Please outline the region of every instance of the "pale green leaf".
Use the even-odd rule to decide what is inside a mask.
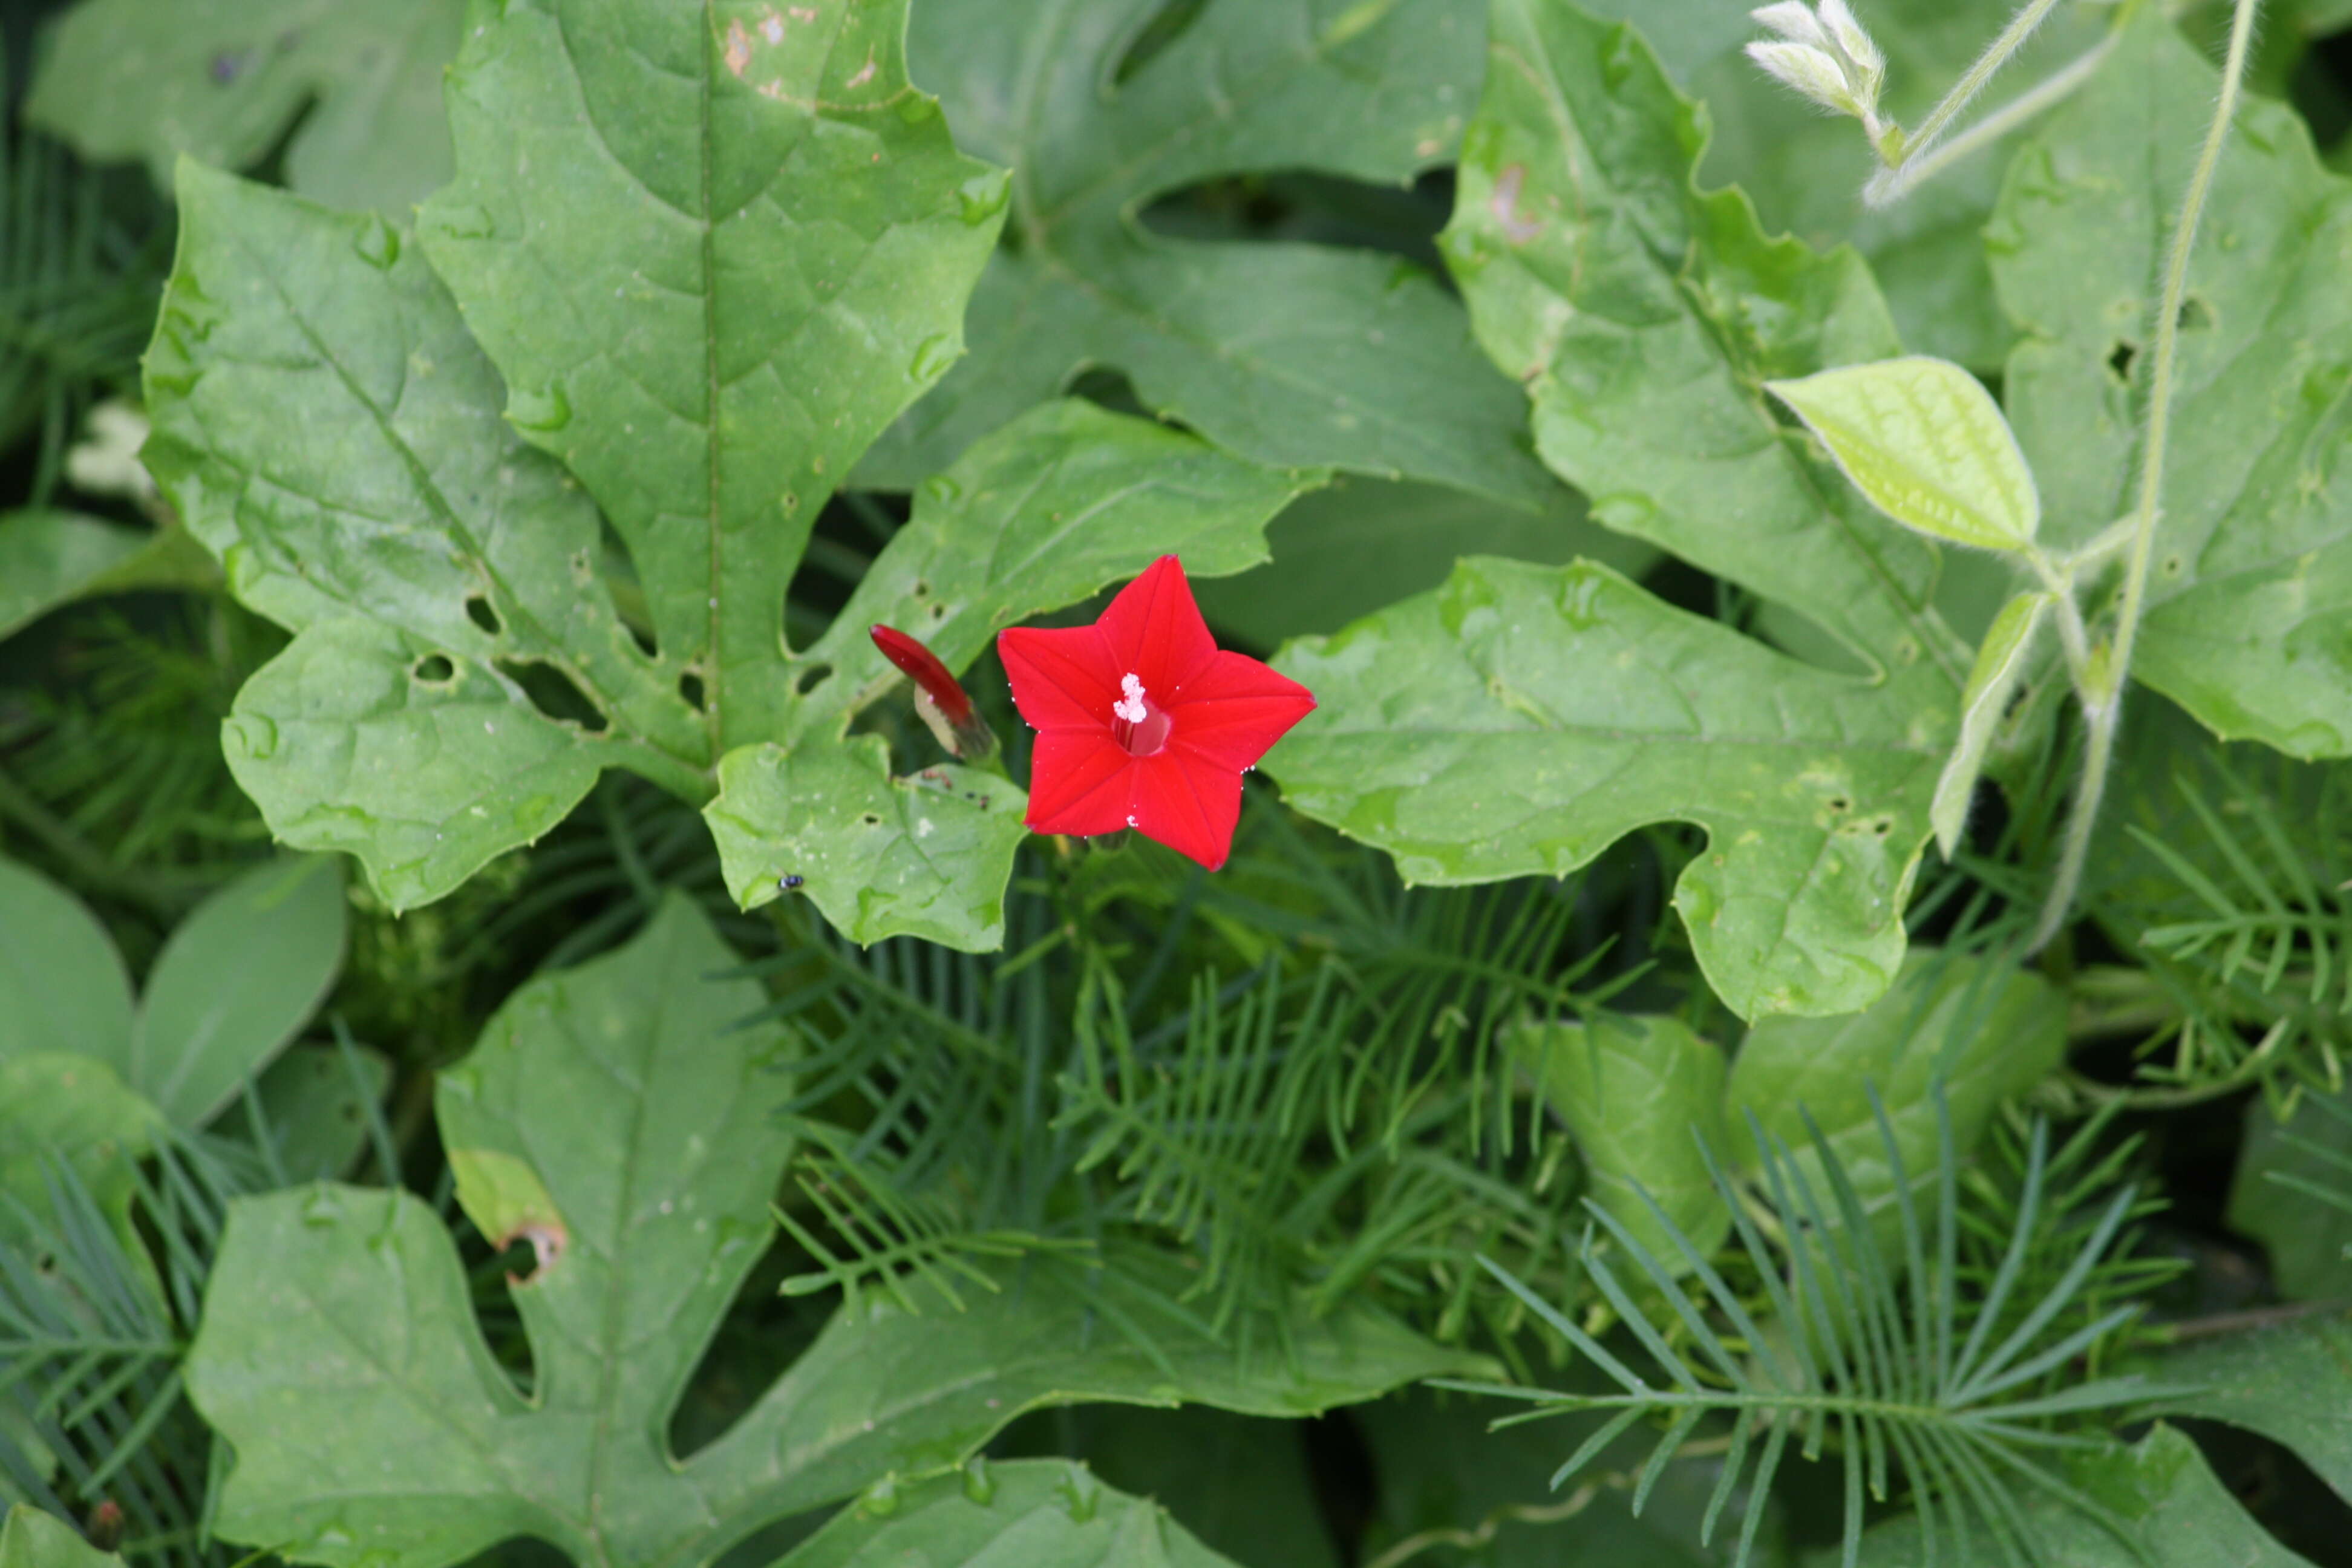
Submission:
[[[1001,1562],[1024,1568],[1236,1568],[1233,1561],[1210,1550],[1168,1517],[1158,1502],[1109,1489],[1083,1465],[1053,1458],[990,1465],[977,1460],[969,1471],[871,1495],[838,1515],[818,1533],[777,1562],[775,1568],[971,1568]]]
[[[1677,1230],[1705,1255],[1727,1235],[1731,1217],[1700,1149],[1725,1150],[1723,1100],[1727,1068],[1721,1049],[1671,1016],[1601,1016],[1590,1024],[1526,1024],[1514,1033],[1513,1048],[1531,1055],[1548,1104],[1570,1130],[1588,1177],[1589,1193],[1665,1267],[1677,1273],[1689,1267],[1674,1239]],[[1636,1193],[1637,1186],[1664,1213],[1663,1223]]]
[[[152,531],[65,510],[32,510],[0,514],[0,639],[53,608],[92,595],[139,588],[198,586],[215,576],[201,550],[194,549],[182,531]]]
[[[1675,898],[1709,984],[1741,1015],[1844,1013],[1870,1004],[1893,979],[1905,945],[1900,913],[1927,831],[1927,797],[1943,750],[1942,730],[1888,703],[1885,688],[1802,665],[1722,626],[1668,607],[1605,569],[1584,562],[1559,570],[1471,559],[1439,591],[1406,601],[1332,637],[1291,644],[1278,665],[1316,692],[1320,707],[1271,753],[1266,763],[1297,807],[1391,854],[1412,882],[1459,883],[1573,871],[1643,825],[1681,819],[1705,827],[1710,846],[1684,870]]]
[[[206,1123],[287,1046],[327,996],[342,964],[348,911],[341,864],[330,858],[299,857],[258,867],[205,899],[170,935],[150,973],[131,1044],[126,1078],[174,1123],[192,1131]]]
[[[905,6],[834,1],[783,8],[757,0],[648,9],[634,0],[534,0],[507,6],[468,39],[449,80],[457,176],[420,211],[419,236],[507,386],[509,420],[577,476],[629,548],[669,680],[690,671],[700,679],[711,760],[734,745],[778,738],[794,693],[779,662],[785,592],[824,501],[873,438],[960,355],[965,299],[1002,223],[1002,173],[957,153],[935,102],[907,84],[900,54]]]
[[[2208,1466],[2195,1443],[2175,1428],[2160,1426],[2137,1444],[2095,1449],[2069,1464],[2065,1479],[2123,1527],[2122,1540],[2099,1520],[2053,1496],[2028,1494],[2021,1499],[2022,1526],[2041,1561],[2073,1568],[2312,1568],[2305,1559],[2285,1548],[2244,1510]],[[1874,1530],[1863,1540],[1860,1568],[1920,1568],[1954,1560],[1948,1533],[1931,1551],[1914,1515]],[[1834,1552],[1825,1554],[1824,1564],[1837,1562]]]
[[[1999,406],[1973,374],[1947,361],[1919,355],[1827,370],[1799,380],[1767,382],[1767,388],[1790,406],[1823,442],[1845,476],[1884,513],[1925,534],[1982,549],[2013,551],[2032,542],[2040,522],[2040,504],[2032,477]]]
[[[110,936],[80,900],[40,873],[0,858],[0,1061],[39,1053],[73,1053],[120,1066],[126,1064],[134,1017],[130,974]]]
[[[906,489],[1024,407],[1055,395],[1089,365],[1124,372],[1145,405],[1233,451],[1275,467],[1324,466],[1434,481],[1528,505],[1543,504],[1552,486],[1524,451],[1523,415],[1509,385],[1479,362],[1458,305],[1420,270],[1392,256],[1289,242],[1181,239],[1157,233],[1137,216],[1155,200],[1207,180],[1309,170],[1399,185],[1451,157],[1476,89],[1482,23],[1480,0],[1209,0],[1161,49],[1122,77],[1121,61],[1161,0],[928,0],[915,7],[910,48],[917,80],[940,92],[965,148],[1014,168],[1013,231],[1020,242],[994,258],[972,302],[971,358],[907,416],[860,472],[869,483]]]
[[[0,1568],[100,1568],[123,1562],[120,1555],[95,1548],[71,1524],[22,1504],[9,1507],[0,1521]]]
[[[835,928],[861,943],[906,933],[966,951],[994,950],[1003,938],[1003,894],[1015,851],[1025,837],[1025,793],[999,775],[948,763],[907,776],[891,776],[887,742],[869,734],[848,743],[741,747],[721,761],[719,796],[705,812],[719,850],[725,881],[740,904],[754,908],[787,892],[781,879],[792,876]]]
[[[1966,652],[1932,609],[1936,548],[1875,514],[1801,433],[1781,425],[1758,384],[1898,352],[1883,307],[1859,258],[1764,239],[1738,194],[1694,192],[1699,124],[1631,32],[1594,23],[1559,0],[1499,0],[1486,92],[1467,140],[1447,251],[1489,355],[1528,387],[1539,454],[1594,501],[1594,520],[1664,547],[1818,626],[1870,679],[1830,674],[1673,611],[1595,567],[1552,574],[1466,563],[1444,589],[1284,658],[1323,705],[1268,761],[1303,810],[1392,852],[1411,879],[1459,881],[1573,869],[1645,822],[1692,820],[1709,829],[1709,847],[1686,870],[1675,896],[1710,983],[1741,1014],[1851,1012],[1880,994],[1901,956],[1901,908],[1927,832],[1927,791],[1954,725]]]
[[[1083,1265],[1038,1264],[960,1313],[914,1318],[874,1292],[840,1315],[782,1379],[713,1445],[680,1461],[667,1450],[671,1412],[708,1342],[772,1235],[769,1201],[794,1141],[780,1112],[792,1087],[784,1031],[773,1023],[742,1026],[765,999],[693,906],[679,899],[619,952],[527,984],[496,1015],[473,1055],[442,1080],[437,1110],[463,1205],[494,1242],[528,1242],[534,1260],[510,1289],[531,1343],[532,1394],[527,1400],[486,1349],[454,1240],[425,1202],[402,1193],[328,1185],[239,1200],[233,1207],[186,1375],[196,1405],[238,1453],[221,1500],[220,1531],[310,1562],[420,1568],[456,1562],[514,1534],[536,1535],[586,1563],[707,1563],[766,1523],[851,1496],[892,1472],[906,1480],[956,1467],[1022,1410],[1086,1398],[1161,1404],[1193,1398],[1263,1414],[1304,1415],[1423,1376],[1483,1368],[1360,1308],[1307,1321],[1247,1354],[1192,1330],[1142,1342],[1111,1326],[1149,1321],[1182,1279],[1174,1264],[1140,1259],[1097,1276]]]
[[[1274,559],[1234,578],[1193,584],[1199,604],[1214,627],[1261,647],[1273,648],[1289,637],[1329,633],[1404,598],[1439,586],[1464,555],[1492,555],[1551,566],[1586,556],[1637,580],[1658,561],[1658,552],[1638,540],[1610,532],[1589,521],[1582,500],[1563,487],[1542,510],[1532,510],[1439,486],[1343,476],[1329,488],[1300,497],[1268,525],[1266,538]]]
[[[2199,1392],[2167,1398],[2155,1407],[2159,1413],[2225,1422],[2270,1438],[2288,1447],[2348,1502],[2352,1500],[2352,1316],[2340,1310],[2278,1326],[2192,1342],[2164,1355],[2153,1367],[2154,1375],[2168,1384],[2193,1384]],[[2280,1194],[2273,1201],[2294,1201]]]
[[[27,119],[66,139],[89,160],[143,159],[166,188],[178,154],[232,170],[256,163],[283,141],[286,180],[296,191],[341,208],[375,208],[397,217],[448,175],[449,149],[441,96],[442,72],[458,46],[465,0],[372,0],[357,6],[336,0],[84,0],[58,26],[27,104]]]
[[[1984,635],[1962,697],[1959,735],[1936,784],[1929,815],[1939,847],[1948,859],[1955,855],[1989,747],[2017,684],[2024,673],[2039,625],[2057,601],[2048,592],[2030,591],[2012,597],[2002,608]]]
[[[2352,1295],[2352,1086],[2334,1091],[2336,1116],[2315,1101],[2325,1091],[2307,1089],[2290,1119],[2282,1123],[2259,1096],[2246,1107],[2246,1132],[2230,1192],[2226,1217],[2231,1228],[2261,1243],[2268,1255],[2271,1275],[2279,1292],[2289,1299],[2323,1300]],[[2313,1189],[2342,1197],[2341,1204],[2322,1200]]]
[[[2024,1092],[2063,1061],[2067,1006],[2062,994],[2040,975],[1987,959],[1920,948],[1907,956],[1897,984],[1869,1009],[1848,1019],[1766,1019],[1750,1028],[1733,1063],[1726,1098],[1727,1118],[1734,1131],[1727,1150],[1750,1165],[1757,1153],[1745,1124],[1751,1114],[1767,1135],[1785,1142],[1816,1192],[1828,1191],[1807,1119],[1826,1137],[1868,1210],[1891,1205],[1895,1189],[1887,1148],[1869,1100],[1874,1089],[1885,1110],[1904,1167],[1916,1188],[1932,1181],[1939,1164],[1938,1096],[1951,1121],[1953,1147],[1962,1158],[1974,1149],[2003,1099]]]
[[[2352,294],[2340,286],[2352,246],[2352,184],[2320,168],[2303,121],[2285,106],[2253,96],[2244,102],[2221,156],[2200,233],[2179,342],[2173,418],[2135,676],[2172,698],[2224,738],[2253,738],[2301,757],[2352,752],[2352,646],[2342,634],[2352,603],[2352,431],[2344,416],[2344,387],[2352,372]],[[2084,542],[2137,503],[2140,414],[2149,373],[2148,317],[2160,250],[2202,134],[2202,119],[2163,107],[2212,100],[2215,70],[2157,11],[2136,15],[2115,58],[2049,120],[2015,162],[1987,237],[2003,301],[2028,336],[2011,356],[2003,386],[2012,423],[2040,483],[2053,541],[2063,548]]]

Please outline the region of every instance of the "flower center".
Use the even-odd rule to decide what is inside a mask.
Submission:
[[[1150,701],[1138,674],[1127,673],[1121,679],[1121,698],[1112,705],[1112,731],[1114,739],[1132,755],[1148,757],[1165,748],[1172,722],[1168,712]]]

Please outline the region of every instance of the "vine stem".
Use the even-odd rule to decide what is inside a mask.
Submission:
[[[2055,9],[2060,0],[2027,0],[2004,29],[1998,35],[1905,142],[1892,173],[1924,156],[2002,68]]]
[[[1864,186],[1864,204],[1874,210],[1893,204],[1944,168],[2002,137],[2071,94],[2095,72],[2121,40],[2121,26],[2113,26],[2101,41],[2036,85],[1942,144],[1937,144],[1950,123],[2041,24],[2053,7],[2046,5],[2024,9],[1922,123],[1898,162],[1877,172]]]
[[[2234,0],[2232,24],[2219,99],[2174,226],[2158,306],[2151,363],[2149,404],[2137,500],[2127,552],[2124,584],[2112,653],[2095,666],[2080,689],[2086,725],[2084,766],[2053,887],[2027,949],[2037,952],[2055,935],[2072,910],[2106,784],[2120,712],[2145,605],[2147,575],[2158,522],[2169,428],[2181,310],[2198,229],[2237,107],[2260,0]]]

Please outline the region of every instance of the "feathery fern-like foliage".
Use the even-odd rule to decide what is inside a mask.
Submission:
[[[1664,1381],[1663,1387],[1509,1271],[1489,1261],[1488,1271],[1609,1381],[1613,1392],[1574,1393],[1493,1385],[1458,1385],[1538,1405],[1513,1422],[1570,1411],[1609,1411],[1610,1418],[1559,1467],[1553,1485],[1562,1485],[1636,1421],[1663,1417],[1665,1426],[1633,1489],[1637,1511],[1670,1458],[1708,1417],[1730,1417],[1729,1442],[1702,1528],[1708,1538],[1738,1489],[1768,1489],[1792,1441],[1811,1458],[1834,1433],[1844,1478],[1843,1563],[1855,1563],[1866,1497],[1886,1499],[1900,1480],[1919,1512],[1933,1562],[1940,1546],[1972,1563],[1979,1540],[2022,1562],[2032,1550],[2017,1500],[2027,1488],[2056,1495],[2096,1517],[2100,1507],[2040,1461],[2048,1450],[2098,1441],[2062,1426],[2062,1419],[2121,1409],[2156,1392],[2138,1376],[2075,1379],[2047,1392],[2042,1380],[2094,1350],[2134,1318],[2137,1304],[2120,1304],[2069,1329],[2061,1326],[2133,1213],[2137,1194],[2127,1186],[2104,1202],[2057,1276],[2029,1295],[2032,1257],[2068,1193],[2053,1193],[2046,1125],[2033,1125],[2008,1237],[1988,1279],[1964,1268],[1966,1221],[1948,1117],[1942,1114],[1932,1222],[1923,1222],[1889,1120],[1873,1095],[1885,1152],[1893,1172],[1899,1237],[1883,1241],[1828,1139],[1811,1140],[1822,1179],[1817,1186],[1789,1146],[1751,1123],[1761,1163],[1762,1213],[1706,1151],[1762,1300],[1747,1300],[1653,1201],[1649,1209],[1676,1240],[1683,1277],[1598,1205],[1591,1208],[1611,1246],[1588,1234],[1580,1260],[1592,1286]],[[1736,1561],[1748,1561],[1758,1513],[1749,1511]]]

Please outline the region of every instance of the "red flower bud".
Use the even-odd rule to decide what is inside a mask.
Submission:
[[[994,752],[995,735],[975,713],[969,696],[945,665],[920,641],[893,627],[878,624],[869,627],[872,639],[884,657],[913,680],[919,690],[917,710],[951,753],[965,761],[976,761]]]

